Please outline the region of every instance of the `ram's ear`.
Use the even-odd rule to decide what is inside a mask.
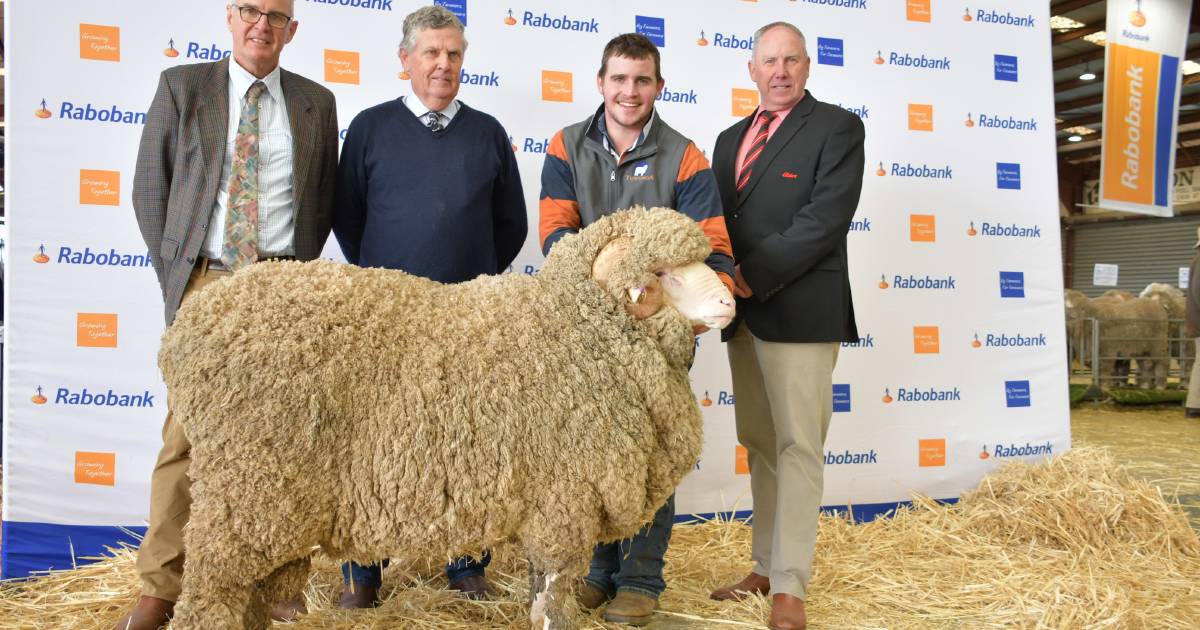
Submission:
[[[632,237],[624,235],[616,238],[604,246],[597,255],[592,264],[592,277],[603,289],[608,290],[608,282],[614,269],[632,245]]]
[[[637,300],[630,299],[624,305],[627,312],[632,317],[637,320],[645,319],[656,313],[662,308],[665,298],[662,288],[656,281],[645,286],[630,289],[628,298],[632,298],[632,294],[636,292],[638,296]]]

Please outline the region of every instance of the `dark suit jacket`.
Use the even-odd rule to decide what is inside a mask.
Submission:
[[[217,62],[175,66],[163,71],[141,135],[133,187],[133,207],[163,294],[166,323],[172,323],[209,227],[210,217],[217,198],[229,124],[228,58]],[[293,138],[293,193],[295,256],[306,261],[318,257],[330,232],[337,156],[338,130],[333,93],[313,81],[281,69],[281,82]]]
[[[752,120],[745,118],[719,134],[714,152],[713,167],[718,183],[735,258],[754,296],[738,300],[738,320],[723,330],[723,339],[728,341],[742,319],[756,337],[767,341],[796,343],[853,341],[858,339],[848,273],[846,237],[859,200],[864,169],[864,126],[857,116],[841,108],[821,102],[807,92],[770,139],[753,168],[750,179],[741,193],[736,192],[734,171],[738,149]]]

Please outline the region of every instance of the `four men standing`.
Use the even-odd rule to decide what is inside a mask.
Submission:
[[[818,101],[804,89],[810,67],[802,33],[782,21],[757,31],[749,71],[761,94],[759,111],[720,134],[711,170],[703,152],[659,117],[653,105],[664,85],[658,48],[643,35],[621,34],[605,46],[596,84],[604,101],[595,114],[554,134],[541,175],[539,238],[544,254],[562,237],[614,211],[635,205],[672,207],[698,221],[714,248],[708,261],[738,297],[739,319],[725,332],[734,384],[739,441],[748,447],[755,504],[753,572],[738,584],[713,592],[718,600],[773,592],[772,628],[802,628],[822,484],[822,450],[831,410],[831,378],[839,342],[857,338],[847,274],[846,234],[858,200],[863,166],[863,125],[855,115]],[[515,259],[526,237],[526,211],[520,178],[507,133],[495,119],[456,100],[466,44],[462,22],[441,6],[425,7],[406,17],[399,57],[411,80],[412,94],[369,108],[354,117],[337,167],[337,123],[333,95],[323,87],[278,67],[280,51],[295,35],[294,0],[241,0],[227,9],[234,61],[178,66],[164,71],[143,131],[134,186],[134,207],[163,292],[168,325],[185,295],[250,263],[273,257],[315,259],[332,228],[349,263],[402,270],[445,283],[502,272]],[[157,628],[168,619],[180,589],[183,527],[189,514],[187,438],[167,414],[163,449],[153,475],[150,528],[138,556],[144,594],[119,628]],[[635,538],[597,546],[579,600],[588,609],[609,602],[603,616],[609,621],[641,625],[649,621],[665,584],[662,571],[674,515],[673,496]],[[345,608],[377,604],[380,567],[347,565]],[[471,597],[487,596],[483,559],[460,558],[447,568],[452,587]]]

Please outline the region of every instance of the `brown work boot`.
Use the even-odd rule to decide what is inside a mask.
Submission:
[[[770,590],[770,583],[767,577],[751,572],[738,583],[714,590],[710,595],[710,599],[721,601],[739,600],[746,597],[757,595],[767,595]]]
[[[493,591],[484,575],[469,575],[449,583],[449,589],[460,591],[463,598],[474,600],[487,600],[493,593]]]
[[[806,615],[804,601],[794,596],[784,593],[776,593],[772,599],[772,608],[768,626],[772,630],[804,630],[806,626]]]
[[[579,606],[585,610],[594,610],[611,599],[606,592],[586,581],[583,581],[578,591],[576,598]]]
[[[158,598],[142,595],[137,601],[129,613],[114,625],[114,630],[156,630],[167,625],[173,615],[175,603]]]
[[[629,591],[618,591],[617,595],[606,608],[603,614],[603,619],[610,622],[626,624],[636,626],[642,626],[647,624],[651,621],[654,611],[657,606],[657,599],[642,594]]]
[[[347,584],[347,585],[338,603],[339,607],[345,609],[360,609],[373,608],[379,605],[380,601],[378,587],[356,583]]]
[[[270,616],[273,621],[288,622],[295,621],[299,616],[307,613],[305,601],[302,595],[298,594],[287,601],[277,603],[271,606],[270,612]]]

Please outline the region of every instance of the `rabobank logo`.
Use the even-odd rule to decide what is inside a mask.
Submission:
[[[951,61],[948,56],[940,56],[921,53],[914,53],[907,51],[891,51],[885,56],[882,50],[878,50],[874,60],[875,65],[887,65],[924,70],[949,71],[951,67]]]
[[[465,68],[460,70],[460,85],[469,85],[489,87],[501,87],[501,81],[500,77],[494,70],[486,73],[478,73],[468,72]]]
[[[697,94],[694,89],[680,90],[682,89],[673,90],[665,86],[661,93],[655,99],[661,102],[698,105]]]
[[[549,138],[539,138],[524,137],[519,147],[522,152],[538,154],[545,154],[548,148]]]
[[[114,248],[93,248],[87,245],[81,249],[70,246],[60,246],[53,260],[58,264],[119,268],[142,268],[151,266],[149,253],[132,253],[119,251]],[[39,245],[38,251],[33,258],[34,262],[44,264],[52,260],[47,256],[44,245]]]
[[[163,51],[164,56],[171,58],[177,58],[180,54],[179,50],[175,47],[175,43],[173,38],[169,38],[168,45]]]
[[[869,107],[865,104],[857,105],[851,104],[837,103],[837,106],[857,115],[861,119],[870,119],[870,112]]]
[[[635,15],[635,32],[646,37],[657,46],[661,48],[665,46],[665,18]]]
[[[817,60],[819,65],[844,66],[844,47],[842,39],[818,37],[817,42]]]
[[[305,0],[314,4],[322,4],[345,8],[361,9],[383,11],[393,11],[392,0]],[[446,6],[445,3],[435,0],[435,4]],[[459,0],[463,4],[465,12],[465,0]],[[465,17],[460,16],[460,19],[465,22]]]
[[[996,162],[996,180],[998,189],[1017,190],[1021,190],[1021,165],[1018,163],[1004,163]]]
[[[552,15],[544,11],[539,14],[529,11],[524,11],[521,15],[519,22],[522,26],[534,28],[592,33],[599,33],[598,21],[594,18],[582,18],[565,14],[557,14]],[[510,9],[508,18],[513,17]],[[504,22],[508,23],[507,17]]]
[[[882,399],[884,403],[902,402],[909,403],[932,403],[955,402],[961,401],[961,390],[957,387],[942,388],[936,387],[919,387],[912,387],[886,388]],[[895,393],[893,399],[893,390]]]
[[[1025,282],[1023,272],[1015,271],[1000,271],[999,276],[1000,296],[1003,298],[1025,298]]]
[[[849,230],[851,232],[872,232],[872,223],[870,217],[855,217],[851,222]]]
[[[94,123],[129,124],[144,125],[146,116],[145,112],[126,108],[113,104],[99,104],[83,101],[62,101],[58,109],[59,118],[63,119]],[[35,110],[35,116],[39,118],[50,118],[52,113],[47,107],[47,102],[43,98],[39,108]]]
[[[36,389],[34,395],[30,399],[32,403],[38,405],[42,405],[47,404],[48,400],[44,394],[43,387],[39,385]]]
[[[868,10],[868,0],[798,0],[805,4],[831,7],[834,8],[849,9]]]
[[[467,0],[434,0],[433,4],[444,7],[456,16],[461,21],[464,26],[467,26],[468,22]],[[391,0],[388,0],[388,10],[391,10]]]
[[[1007,131],[1029,131],[1034,132],[1038,131],[1038,120],[1033,117],[1017,117],[1007,114],[996,114],[980,113],[976,122],[968,112],[966,126],[971,127],[978,126],[985,129],[995,129]]]
[[[832,384],[832,409],[834,413],[843,412],[851,412],[851,384],[839,383]]]
[[[1045,456],[1053,456],[1053,444],[1049,441],[1038,444],[1033,444],[1029,442],[1019,445],[1014,443],[1002,444],[995,444],[990,451],[988,445],[984,445],[978,458],[985,460],[991,457],[1002,458],[1011,458]]]
[[[971,220],[967,232],[968,236],[975,236],[981,234],[986,237],[999,238],[1032,239],[1038,239],[1042,238],[1041,226],[1037,225],[1023,225],[1015,223],[1006,223],[982,222],[977,231],[975,222]]]
[[[753,49],[753,35],[732,33],[720,31],[713,31],[711,42],[706,37],[702,29],[700,36],[697,41],[697,45],[702,46],[712,46],[718,48],[731,49],[749,51]]]
[[[875,340],[872,334],[868,333],[866,334],[862,334],[856,341],[850,342],[841,342],[841,348],[875,348]]]
[[[1030,384],[1028,380],[1015,380],[1013,381],[1005,381],[1005,392],[1006,406],[1011,408],[1016,407],[1031,407],[1031,399]]]
[[[953,167],[949,165],[930,165],[926,163],[916,164],[909,162],[891,162],[889,170],[885,170],[882,162],[876,173],[881,176],[890,174],[890,176],[923,179],[953,179]]]
[[[971,345],[976,348],[982,347],[1007,349],[1014,348],[1047,347],[1047,341],[1045,333],[1027,334],[1012,332],[987,332],[982,337],[976,332]]]
[[[1035,28],[1037,19],[1031,14],[1015,14],[1009,11],[1001,13],[993,9],[982,9],[976,8],[973,15],[969,6],[963,16],[963,21],[968,22],[976,21],[982,24],[989,24],[1027,28]]]
[[[999,81],[1018,82],[1018,57],[1010,55],[994,54],[994,76],[995,80]]]
[[[45,99],[41,99],[40,106],[34,112],[35,117],[42,119],[50,118],[52,116],[52,112],[47,108],[47,104]]]
[[[1129,23],[1136,28],[1140,28],[1145,26],[1147,22],[1147,18],[1145,14],[1142,10],[1142,0],[1136,0],[1136,7],[1129,15]]]
[[[184,54],[185,58],[209,61],[217,61],[231,56],[231,49],[221,47],[217,43],[189,41],[184,50]],[[173,39],[169,41],[168,49],[163,52],[167,57],[175,57],[179,55],[179,51],[174,51],[174,42]],[[175,54],[171,54],[173,50]]]
[[[92,388],[84,387],[78,390],[59,386],[54,393],[53,400],[54,405],[82,407],[104,407],[151,408],[155,406],[155,395],[147,389],[140,392],[132,392],[116,391],[110,388]],[[39,395],[42,390],[39,386]]]
[[[845,465],[866,465],[878,463],[878,452],[874,449],[870,449],[866,451],[850,451],[847,449],[840,452],[835,452],[831,450],[826,451],[824,458],[824,464],[828,466]]]
[[[881,274],[879,289],[885,289],[920,290],[956,290],[956,279],[953,275],[935,276],[928,274],[921,276],[916,276],[912,274],[903,275],[897,274],[893,276],[890,285],[886,275]]]

